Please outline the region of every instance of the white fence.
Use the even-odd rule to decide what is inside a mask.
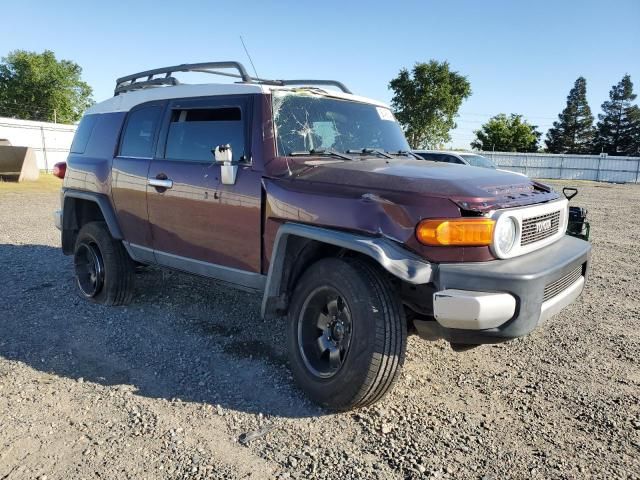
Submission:
[[[66,160],[73,138],[76,129],[75,125],[56,124],[52,123],[31,121],[0,117],[0,139],[8,139],[13,146],[23,146],[30,147],[35,151],[38,167],[44,170],[51,170],[55,163]]]
[[[483,156],[490,158],[498,167],[522,173],[532,178],[555,179],[568,179],[573,180],[577,179],[619,183],[640,183],[640,157],[613,156],[601,155],[576,155],[531,153],[491,152],[481,152]]]

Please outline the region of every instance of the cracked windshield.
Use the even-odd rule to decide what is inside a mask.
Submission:
[[[273,99],[274,122],[277,130],[277,147],[279,156],[289,155],[293,152],[331,151],[351,153],[365,149],[394,153],[407,152],[409,148],[401,129],[390,110],[383,107],[334,98],[308,92],[274,92]]]

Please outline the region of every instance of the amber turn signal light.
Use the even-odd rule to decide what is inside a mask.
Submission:
[[[421,221],[416,228],[416,236],[419,242],[425,245],[434,246],[486,246],[491,245],[495,223],[495,220],[484,218],[458,218],[456,219],[426,219]]]

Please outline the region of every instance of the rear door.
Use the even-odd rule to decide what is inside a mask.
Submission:
[[[257,272],[260,267],[260,250],[254,246],[260,243],[260,173],[252,171],[250,160],[250,139],[251,97],[235,95],[205,99],[179,99],[170,101],[165,112],[155,157],[150,163],[147,192],[148,210],[155,254],[159,263],[195,273],[216,277],[230,269]],[[218,145],[231,145],[234,161],[240,162],[236,185],[221,185],[221,167],[215,163],[213,151]],[[234,277],[228,280],[236,283]]]
[[[155,261],[152,251],[152,241],[147,212],[147,179],[150,162],[154,154],[158,135],[158,131],[164,108],[166,102],[153,102],[135,106],[127,115],[121,135],[117,155],[113,160],[112,169],[112,197],[116,210],[119,224],[125,240],[131,244],[137,259],[151,263]]]

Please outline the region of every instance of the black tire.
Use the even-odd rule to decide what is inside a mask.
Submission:
[[[74,261],[76,284],[82,297],[99,304],[115,306],[128,304],[132,300],[135,272],[133,263],[121,242],[113,238],[104,222],[91,222],[84,225],[79,231],[74,248]]]
[[[289,310],[288,341],[290,366],[294,377],[301,389],[316,403],[334,410],[345,410],[367,406],[380,400],[391,388],[404,362],[407,337],[407,327],[403,308],[396,292],[382,272],[374,265],[358,259],[325,258],[312,265],[299,279],[293,293]]]

